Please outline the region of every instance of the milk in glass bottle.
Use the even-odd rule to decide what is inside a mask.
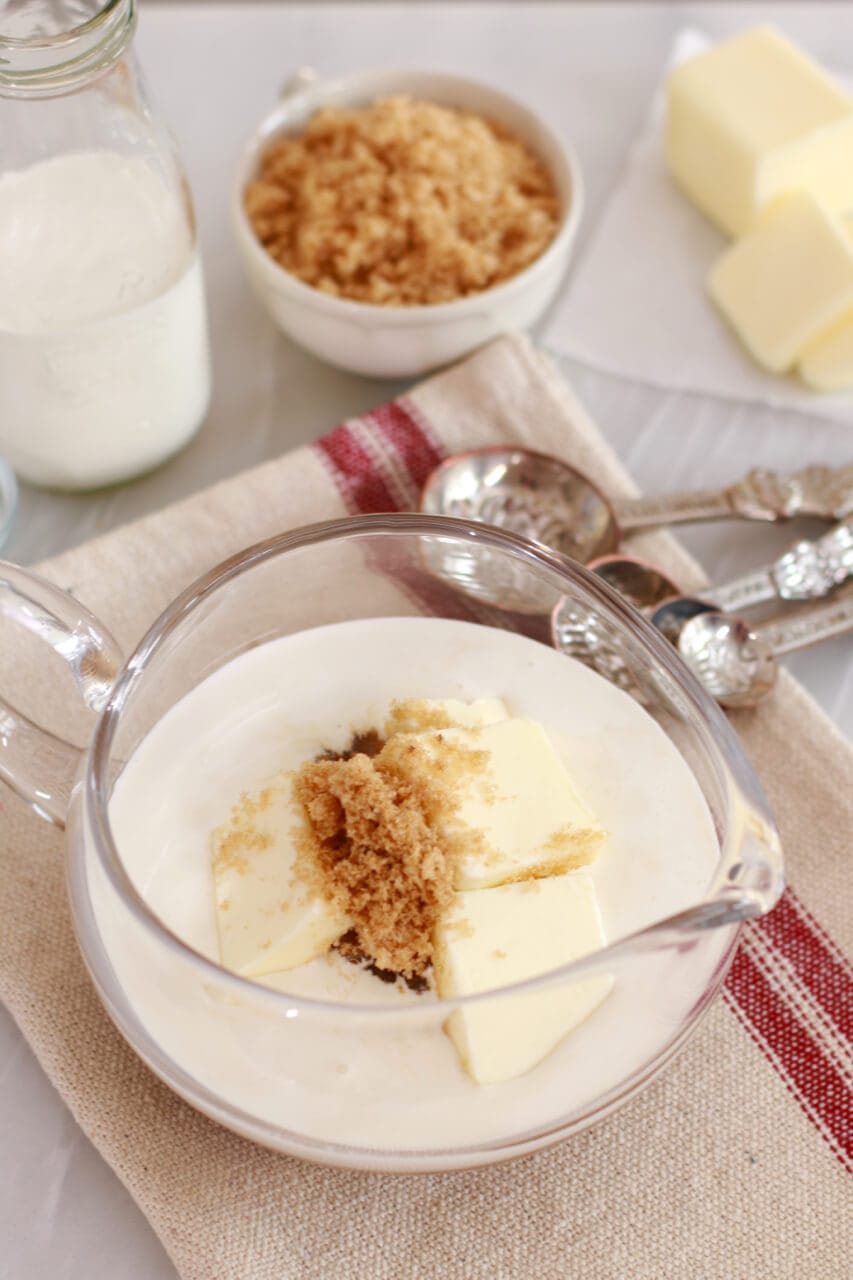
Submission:
[[[190,193],[171,140],[151,113],[131,46],[136,22],[135,0],[0,0],[0,451],[30,483],[65,489],[84,489],[117,482],[151,469],[186,444],[203,421],[210,398],[210,370],[203,281]]]

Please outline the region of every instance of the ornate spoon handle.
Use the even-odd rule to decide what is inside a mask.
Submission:
[[[725,584],[709,588],[708,595],[721,610],[733,613],[776,598],[789,601],[820,599],[853,575],[853,521],[844,521],[819,539],[800,541],[772,564],[744,575]]]
[[[774,522],[805,515],[837,520],[853,513],[853,463],[836,469],[820,466],[810,466],[788,476],[764,470],[753,470],[739,483],[720,489],[626,500],[618,504],[616,513],[624,532],[668,524],[677,524],[727,518],[740,518],[759,521]]]
[[[849,593],[839,600],[825,603],[803,612],[757,625],[752,629],[755,636],[767,645],[775,656],[782,656],[849,632],[853,629],[853,593]]]

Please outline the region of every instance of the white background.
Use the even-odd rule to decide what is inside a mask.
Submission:
[[[307,440],[399,391],[401,384],[374,382],[330,370],[277,335],[248,292],[228,226],[229,186],[237,152],[291,70],[306,63],[328,73],[377,66],[412,66],[478,76],[518,95],[574,142],[581,159],[589,196],[579,255],[618,176],[678,29],[691,24],[714,36],[770,19],[825,62],[853,70],[853,12],[843,4],[516,3],[174,4],[142,0],[137,47],[157,108],[174,130],[195,196],[208,286],[214,354],[214,403],[204,431],[183,455],[149,479],[95,496],[56,496],[24,489],[15,532],[3,554],[28,564]],[[5,1012],[0,1009],[0,1280],[174,1280],[174,1270],[141,1214],[73,1121]],[[836,463],[853,459],[853,423],[840,425],[651,388],[605,377],[562,360],[563,370],[647,492],[730,481],[753,464],[792,469],[814,460]],[[717,580],[763,562],[790,543],[791,531],[729,525],[687,532],[685,539]],[[791,661],[795,671],[848,734],[853,728],[853,685],[849,641],[837,642]]]

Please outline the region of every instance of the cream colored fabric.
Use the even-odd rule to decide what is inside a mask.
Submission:
[[[101,1009],[74,945],[63,884],[62,839],[5,789],[0,794],[0,993],[76,1118],[139,1202],[185,1280],[386,1280],[479,1277],[518,1280],[759,1277],[839,1280],[850,1275],[852,1214],[850,1178],[728,1005],[719,1001],[682,1054],[646,1091],[605,1122],[547,1153],[479,1172],[406,1178],[325,1170],[257,1148],[195,1113],[155,1079],[126,1046]],[[343,514],[344,506],[316,453],[303,449],[70,552],[42,568],[56,583],[73,589],[130,647],[173,595],[212,564],[246,544],[309,520]],[[853,758],[830,724],[791,680],[785,680],[767,705],[736,720],[779,818],[797,893],[849,956],[853,945],[849,899]],[[632,492],[630,481],[583,411],[549,366],[520,339],[505,339],[419,388],[412,399],[451,451],[491,442],[519,441],[578,463],[616,494]],[[642,543],[688,585],[699,573],[669,538],[654,534]],[[37,680],[34,666],[14,672],[17,686]]]

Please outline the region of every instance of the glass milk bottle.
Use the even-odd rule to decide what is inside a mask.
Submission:
[[[200,426],[210,401],[210,370],[203,283],[190,193],[171,140],[150,111],[131,46],[136,23],[135,0],[16,0],[0,6],[0,451],[23,478],[37,485],[80,490],[121,481],[150,469],[184,446]]]

